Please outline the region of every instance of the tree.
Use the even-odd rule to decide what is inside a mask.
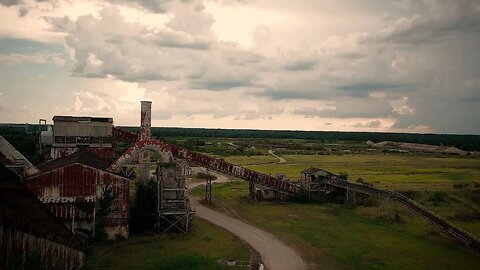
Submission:
[[[131,233],[140,233],[153,230],[155,226],[156,222],[157,210],[157,185],[156,181],[150,180],[148,181],[142,181],[137,187],[135,204],[131,207],[130,216],[131,218],[130,223]]]
[[[108,239],[108,235],[106,231],[106,220],[107,216],[111,213],[112,209],[113,197],[114,199],[113,192],[113,186],[102,186],[102,192],[100,197],[98,200],[98,208],[96,208],[96,213],[95,236],[95,241],[100,242],[104,241]]]

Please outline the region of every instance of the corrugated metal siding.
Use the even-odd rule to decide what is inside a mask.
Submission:
[[[99,196],[100,188],[105,185],[113,185],[114,199],[112,205],[112,211],[107,220],[107,226],[128,226],[128,208],[129,184],[127,179],[101,170],[96,169],[80,164],[74,164],[57,169],[27,178],[26,183],[27,187],[43,201],[48,201],[52,202],[49,206],[52,211],[59,219],[72,219],[72,211],[70,205],[59,202],[63,200],[84,200],[89,197],[95,196]],[[79,212],[75,211],[76,218],[79,218]],[[87,214],[87,219],[92,219],[93,217]],[[51,190],[57,191],[52,194]]]
[[[55,122],[53,128],[54,136],[64,136],[71,137],[80,136],[90,137],[88,136],[95,137],[112,137],[112,129],[113,125],[112,123],[96,122]]]
[[[93,153],[102,158],[108,160],[112,160],[114,156],[114,149],[111,147],[91,147],[87,148],[88,151]]]

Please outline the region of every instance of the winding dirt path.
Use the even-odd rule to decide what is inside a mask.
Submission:
[[[275,154],[273,150],[271,149],[267,151],[269,152],[268,153],[273,156],[279,159],[279,163],[278,161],[279,164],[286,163],[286,160],[283,158]]]
[[[196,211],[196,216],[197,216],[227,230],[246,242],[255,250],[260,253],[263,262],[266,270],[306,270],[305,264],[301,257],[291,248],[282,242],[272,234],[255,227],[240,220],[229,216],[202,205],[196,200],[191,200],[192,205]],[[216,182],[224,182],[228,181],[228,178],[218,173]],[[203,184],[204,183],[193,183],[189,185],[189,189]]]
[[[210,222],[231,232],[249,244],[254,249],[259,252],[266,269],[271,270],[304,270],[305,266],[301,257],[292,249],[284,244],[273,235],[241,221],[206,207],[202,205],[197,201],[193,200],[192,203],[196,211],[197,216]]]

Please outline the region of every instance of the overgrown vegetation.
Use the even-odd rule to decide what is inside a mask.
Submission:
[[[140,235],[131,235],[128,239],[121,241],[110,241],[96,246],[92,254],[88,259],[86,265],[81,269],[85,270],[104,269],[127,270],[133,269],[152,270],[186,269],[199,270],[216,270],[225,269],[246,270],[250,268],[235,266],[227,267],[219,265],[216,261],[220,259],[229,259],[246,262],[250,261],[250,252],[248,247],[241,241],[233,235],[226,231],[196,217],[193,222],[193,226],[188,234],[178,233],[166,233],[154,235],[147,233]]]
[[[147,181],[141,181],[137,186],[135,200],[134,202],[130,202],[130,232],[133,234],[143,233],[149,231],[153,231],[155,227],[157,220],[156,216],[157,208],[157,183],[152,180]]]
[[[112,209],[113,195],[113,186],[104,186],[101,191],[101,195],[98,200],[98,204],[96,210],[95,236],[95,242],[99,243],[108,240],[108,235],[106,231],[106,220],[107,216],[111,213]]]
[[[329,269],[475,269],[480,261],[478,254],[474,251],[464,248],[429,226],[425,221],[396,203],[384,199],[372,206],[359,206],[352,209],[345,208],[344,201],[338,204],[328,203],[299,203],[291,202],[287,204],[276,201],[262,201],[254,203],[248,201],[248,184],[242,181],[213,186],[213,192],[215,196],[212,207],[227,213],[232,213],[248,222],[271,232],[280,237],[299,250],[309,262],[313,263],[312,268]],[[194,194],[202,195],[204,191],[201,188],[194,190]]]

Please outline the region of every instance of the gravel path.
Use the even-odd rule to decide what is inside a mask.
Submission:
[[[227,230],[246,242],[255,250],[260,253],[263,262],[266,270],[306,270],[305,264],[301,257],[291,248],[283,243],[272,234],[255,227],[240,220],[229,216],[202,205],[196,200],[192,200],[191,202],[196,212],[196,216],[197,216]],[[213,182],[224,182],[229,181],[229,178],[223,175],[215,173],[218,179]],[[190,189],[203,184],[205,183],[191,183],[189,186]]]
[[[246,242],[255,250],[260,253],[261,257],[266,269],[271,270],[305,270],[305,265],[301,257],[292,249],[271,234],[241,221],[211,209],[202,205],[197,201],[193,200],[192,203],[196,211],[196,216],[206,220],[229,231]]]

